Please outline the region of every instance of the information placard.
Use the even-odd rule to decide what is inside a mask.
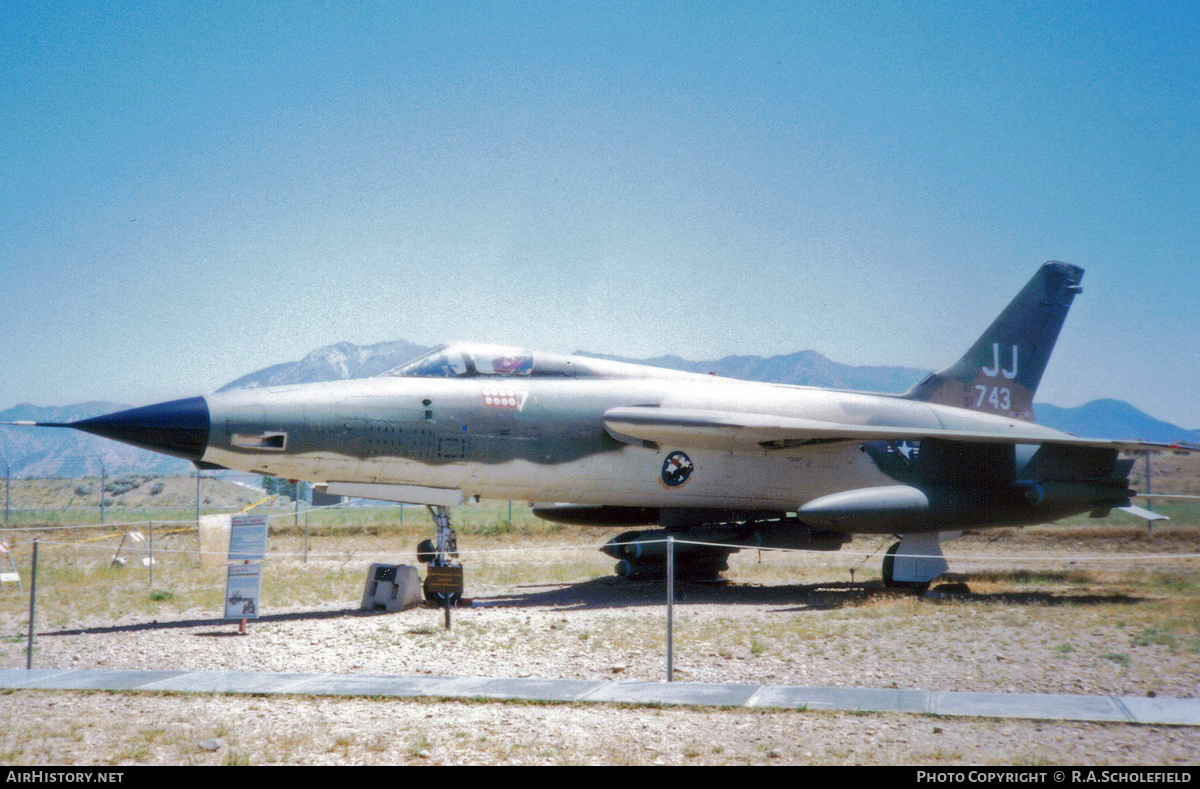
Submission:
[[[225,619],[250,619],[258,617],[261,585],[262,564],[243,564],[228,566],[227,583],[225,598]]]
[[[264,558],[267,540],[267,515],[237,515],[232,518],[230,531],[229,562],[250,561],[260,561]]]
[[[464,575],[462,566],[455,566],[441,567],[430,565],[427,569],[427,575],[425,583],[426,592],[455,595],[462,595],[464,590]]]

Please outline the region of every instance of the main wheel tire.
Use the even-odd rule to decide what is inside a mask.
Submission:
[[[897,542],[890,547],[885,554],[882,564],[883,585],[887,588],[910,590],[916,594],[922,594],[930,588],[932,581],[898,581],[894,579],[894,571],[895,555],[901,543]]]
[[[419,543],[416,549],[417,562],[421,563],[430,563],[436,556],[436,550],[432,540],[426,539]]]

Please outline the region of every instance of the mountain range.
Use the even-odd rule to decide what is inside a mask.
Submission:
[[[0,462],[8,463],[13,477],[92,476],[99,475],[102,462],[106,473],[150,473],[162,475],[191,473],[194,469],[189,463],[75,431],[0,427]],[[748,380],[887,393],[902,393],[929,371],[904,367],[842,365],[813,350],[769,357],[736,355],[708,361],[691,361],[676,356],[636,359],[578,351],[581,355]],[[316,349],[298,361],[282,363],[247,374],[221,387],[217,391],[368,377],[386,372],[429,348],[402,340],[362,346],[344,342]],[[1200,429],[1190,430],[1153,418],[1123,400],[1101,399],[1070,409],[1043,403],[1034,405],[1040,424],[1082,436],[1200,443]],[[111,412],[130,406],[101,401],[58,407],[40,407],[24,404],[0,412],[0,420],[70,421]]]

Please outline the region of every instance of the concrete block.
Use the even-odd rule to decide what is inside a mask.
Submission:
[[[300,683],[289,686],[288,692],[298,694],[356,696],[402,697],[431,696],[434,691],[455,678],[444,676],[400,676],[323,674],[314,676]]]
[[[570,702],[580,700],[608,683],[601,680],[582,680],[560,679],[458,677],[432,690],[426,695],[461,698],[480,698],[515,699]]]
[[[70,670],[51,674],[29,682],[23,687],[65,690],[134,690],[151,683],[170,679],[188,673],[184,671],[153,671],[112,669],[114,670]]]
[[[940,691],[934,693],[931,712],[939,715],[958,716],[986,716],[1006,718],[1128,722],[1130,718],[1112,696],[1082,696],[1053,694],[960,692],[956,691]]]
[[[141,690],[188,692],[272,694],[293,692],[291,688],[319,675],[312,673],[236,672],[216,671],[197,671],[176,674],[156,681],[149,682],[140,687]]]
[[[744,684],[734,684],[666,682],[607,682],[580,700],[640,704],[655,704],[717,706],[743,706],[760,690],[760,685]]]
[[[774,686],[764,686],[750,702],[750,706],[818,710],[868,711],[889,711],[913,713],[924,713],[929,711],[929,691],[920,690],[857,688]]]
[[[1123,697],[1118,700],[1137,722],[1144,723],[1182,725],[1200,726],[1200,699],[1151,698],[1135,697]]]
[[[31,670],[19,669],[5,669],[0,671],[0,688],[15,689],[29,687],[34,683],[47,680],[49,678],[69,673],[65,670],[53,669],[35,669]]]
[[[361,610],[394,612],[404,610],[420,605],[424,597],[418,570],[414,566],[372,563],[368,571],[361,606]]]

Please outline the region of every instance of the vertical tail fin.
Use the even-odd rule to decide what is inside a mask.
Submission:
[[[959,361],[949,368],[930,375],[902,396],[909,399],[955,406],[1033,422],[1032,400],[1074,296],[1081,292],[1082,268],[1052,260],[1043,266]]]

